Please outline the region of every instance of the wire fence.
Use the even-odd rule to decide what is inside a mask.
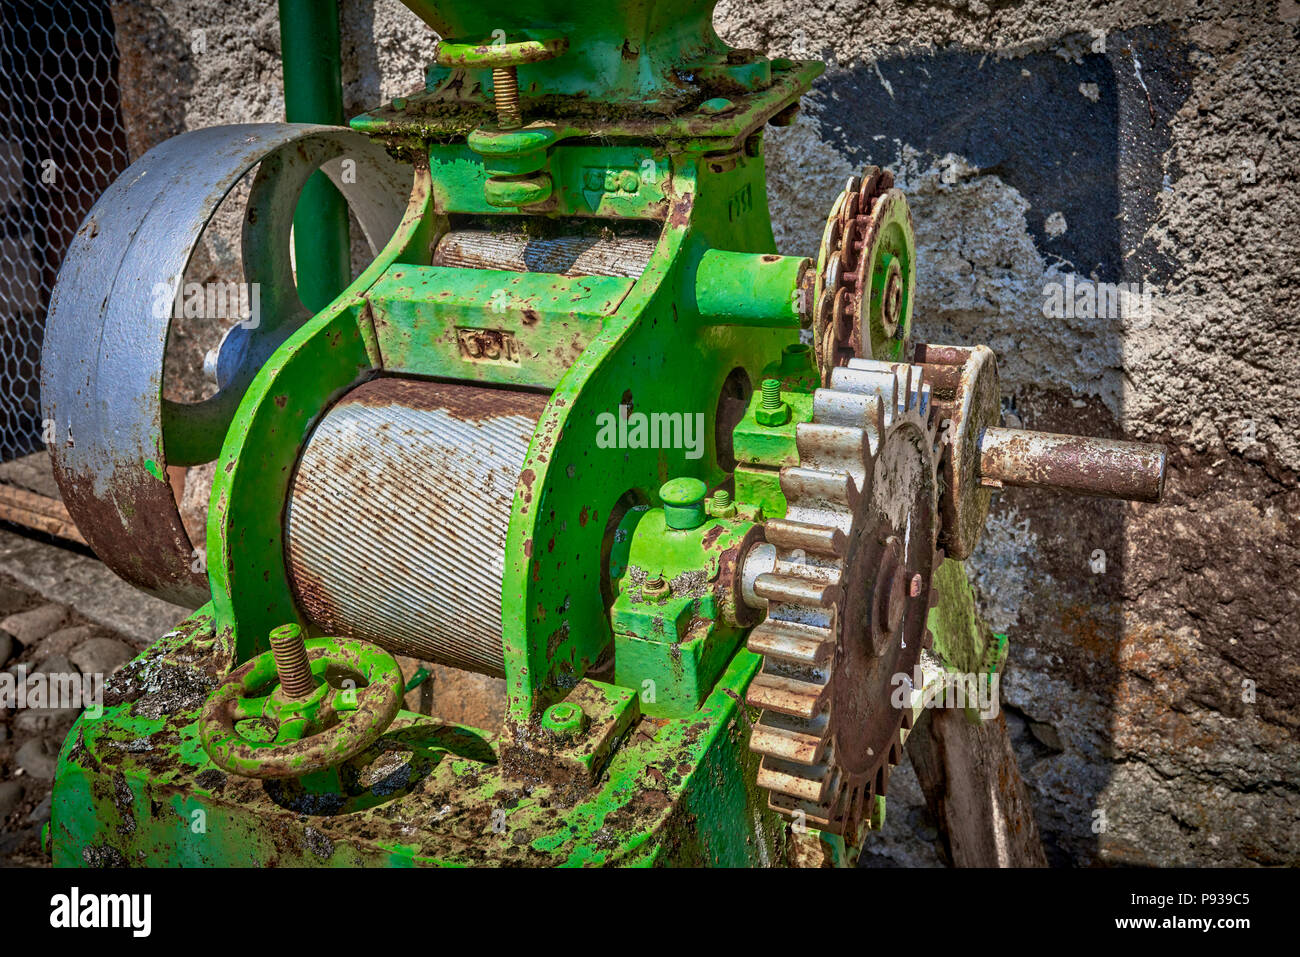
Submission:
[[[104,0],[0,0],[0,483],[28,485],[49,484],[31,476],[49,476],[41,442],[39,382],[40,352],[48,299],[69,241],[95,201],[130,161],[119,101],[118,58],[110,4]],[[20,467],[27,457],[31,468]]]

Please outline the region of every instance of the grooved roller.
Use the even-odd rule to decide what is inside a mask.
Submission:
[[[526,451],[547,397],[533,393],[396,378],[377,378],[350,391],[323,416],[308,440],[292,483],[285,524],[286,549],[295,599],[310,621],[328,633],[369,640],[392,652],[488,674],[503,676],[501,597],[506,538],[515,489]]]

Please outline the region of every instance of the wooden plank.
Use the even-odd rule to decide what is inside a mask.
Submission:
[[[1017,764],[1002,713],[979,724],[970,722],[962,709],[930,709],[925,711],[906,740],[908,751],[929,807],[945,838],[955,867],[1047,867],[1046,860],[1028,793]]]
[[[47,534],[84,545],[86,541],[77,528],[62,502],[58,499],[42,495],[11,485],[0,484],[0,519],[40,531]]]

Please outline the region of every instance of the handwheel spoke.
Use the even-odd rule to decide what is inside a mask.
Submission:
[[[259,718],[263,717],[269,699],[267,695],[258,697],[244,697],[237,699],[233,711],[234,720],[239,721]]]
[[[335,711],[340,713],[356,711],[360,705],[360,697],[363,689],[353,688],[340,688],[335,691],[331,701],[332,706]]]
[[[308,720],[304,717],[296,717],[280,723],[275,738],[275,743],[288,743],[298,741],[306,736],[309,726]]]

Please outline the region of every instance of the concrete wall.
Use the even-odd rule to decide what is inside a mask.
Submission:
[[[1005,491],[996,501],[985,541],[969,567],[990,623],[1010,636],[1012,651],[1002,694],[1048,851],[1054,864],[1300,864],[1300,706],[1300,519],[1300,440],[1289,423],[1300,403],[1292,350],[1298,343],[1300,197],[1295,188],[1300,7],[1295,0],[1256,2],[902,2],[722,0],[717,27],[731,43],[829,62],[797,124],[768,136],[771,202],[781,252],[812,254],[831,201],[847,176],[868,162],[892,167],[913,205],[920,248],[916,330],[929,341],[990,344],[999,356],[1007,418],[1031,428],[1165,441],[1171,453],[1167,502],[1158,508]],[[115,4],[129,140],[135,153],[176,132],[209,124],[280,119],[283,108],[274,5],[250,0],[155,1]],[[434,37],[395,0],[343,0],[345,102],[350,113],[419,87]],[[1117,316],[1054,318],[1044,313],[1054,283],[1148,283],[1149,298]]]

